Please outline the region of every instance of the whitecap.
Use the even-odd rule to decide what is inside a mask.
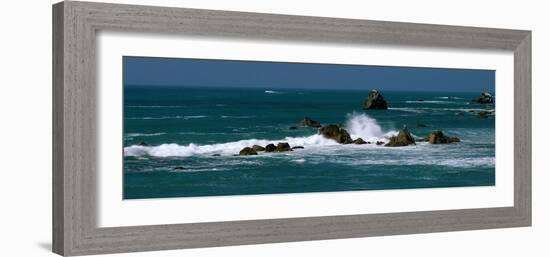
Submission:
[[[304,163],[307,161],[304,159],[295,159],[290,161],[293,161],[291,162],[300,163]]]
[[[179,116],[169,116],[151,117],[127,117],[124,119],[135,120],[156,120],[175,119],[184,119],[182,120],[194,119],[205,118],[209,116],[203,115],[199,115],[183,116],[177,115]]]
[[[449,101],[432,100],[416,101],[418,100],[413,101],[409,100],[410,101],[404,101],[407,103],[427,103],[438,104],[442,104],[455,103],[457,102]]]
[[[417,108],[401,107],[389,107],[388,110],[393,110],[406,112],[419,113],[424,113],[425,111],[421,110],[423,109]]]
[[[128,133],[124,135],[126,136],[124,137],[146,137],[157,136],[164,135],[167,133]]]
[[[298,137],[286,137],[278,140],[260,139],[248,139],[223,143],[200,145],[192,143],[187,145],[172,144],[163,144],[156,146],[147,146],[133,145],[124,148],[124,156],[144,156],[146,155],[158,157],[187,157],[197,155],[210,155],[214,154],[229,155],[237,153],[243,148],[258,145],[276,144],[280,142],[286,142],[293,146],[303,146],[307,149],[329,146],[333,146],[353,148],[355,145],[342,145],[331,139],[328,139],[318,133],[310,136]],[[387,142],[388,138],[397,133],[396,131],[383,131],[375,119],[371,118],[365,114],[352,113],[347,116],[348,120],[344,126],[354,139],[360,137],[367,141],[373,142],[380,141]]]
[[[365,114],[357,113],[347,114],[347,120],[344,126],[353,138],[357,138],[361,137],[363,140],[368,141],[374,142],[379,141],[385,141],[389,137],[397,133],[396,131],[388,131],[384,132],[381,127],[377,122],[376,119],[372,118]]]
[[[283,93],[279,91],[269,90],[265,90],[264,92],[268,94],[281,94]]]

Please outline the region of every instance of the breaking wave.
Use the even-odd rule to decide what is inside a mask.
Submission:
[[[282,94],[282,92],[278,91],[268,90],[263,91],[268,94]]]
[[[147,146],[133,145],[124,148],[124,156],[144,156],[167,157],[187,157],[197,155],[210,155],[214,154],[227,155],[232,155],[238,153],[242,148],[257,145],[277,144],[279,142],[286,142],[293,146],[303,146],[308,149],[311,148],[327,146],[341,146],[333,140],[325,138],[321,135],[317,134],[301,137],[286,137],[278,140],[258,139],[248,139],[231,142],[202,145],[192,143],[187,145],[171,144],[163,144],[156,146]],[[353,139],[360,137],[367,141],[382,141],[386,142],[390,136],[397,133],[394,131],[383,131],[379,124],[372,118],[364,114],[353,113],[348,115],[344,126],[348,131]]]

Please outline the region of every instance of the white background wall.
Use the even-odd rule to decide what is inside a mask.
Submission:
[[[545,131],[549,129],[548,111],[550,107],[548,99],[550,80],[547,71],[550,67],[550,28],[546,1],[500,1],[494,0],[480,1],[472,0],[448,1],[426,0],[386,0],[382,1],[350,0],[329,1],[311,0],[280,0],[274,1],[228,0],[159,1],[135,0],[117,1],[110,2],[126,2],[146,4],[153,2],[162,5],[228,10],[397,21],[525,29],[533,30],[533,227],[523,228],[366,238],[202,249],[126,254],[116,256],[286,256],[462,256],[550,256],[548,245],[550,234],[550,174],[545,145],[549,143]],[[2,204],[0,215],[0,256],[55,256],[50,252],[51,242],[51,5],[55,1],[21,0],[17,1],[4,1],[1,6],[0,25],[0,193]]]

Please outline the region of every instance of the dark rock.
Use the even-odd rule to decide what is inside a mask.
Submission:
[[[367,144],[367,142],[365,142],[362,138],[358,138],[354,140],[351,142],[354,144]]]
[[[485,111],[481,111],[478,113],[478,117],[481,118],[488,118],[490,113],[491,112]]]
[[[212,156],[221,156],[221,154],[212,154]]]
[[[344,129],[339,127],[338,125],[331,124],[320,128],[319,133],[325,137],[326,138],[332,139],[339,143],[344,144],[348,144],[352,143],[352,141],[351,137],[348,132]]]
[[[490,94],[487,92],[482,92],[480,96],[472,100],[473,103],[482,104],[493,104],[494,102],[494,97]]]
[[[149,146],[149,144],[144,141],[142,141],[137,145],[142,146]]]
[[[427,125],[425,124],[420,123],[416,125],[419,127],[427,127]]]
[[[266,152],[274,152],[276,150],[276,146],[273,144],[268,144],[267,146],[266,144],[265,151]]]
[[[389,147],[397,147],[410,145],[414,145],[415,144],[415,140],[410,133],[406,127],[400,130],[397,136],[394,136],[390,137],[390,142],[389,142],[384,146]]]
[[[416,101],[422,102],[425,100],[423,99],[419,99]]]
[[[364,102],[363,105],[363,109],[368,110],[384,110],[388,109],[388,107],[387,103],[382,95],[378,90],[374,89],[369,93],[367,98]]]
[[[302,146],[296,146],[292,147],[292,149],[304,149],[304,147]]]
[[[290,126],[289,129],[292,130],[296,130],[297,128],[297,126]]]
[[[259,145],[254,145],[253,144],[252,149],[256,151],[256,152],[265,151],[265,148]]]
[[[377,140],[376,145],[382,145],[385,143],[382,141],[378,141]]]
[[[239,153],[239,155],[257,155],[257,153],[253,148],[249,147],[246,147],[242,149]]]
[[[460,139],[457,137],[451,137],[444,135],[442,131],[436,130],[438,131],[433,131],[429,136],[429,143],[432,144],[444,144],[460,142]]]
[[[292,149],[288,143],[284,142],[281,142],[277,144],[276,149],[277,152],[292,151]]]
[[[470,110],[467,112],[473,113],[476,111],[474,110]]]
[[[187,168],[180,166],[176,166],[178,167],[174,167],[173,170],[184,170]]]
[[[304,126],[316,128],[320,128],[322,125],[317,121],[313,120],[308,117],[304,117],[304,119],[300,120],[299,123],[300,126]]]

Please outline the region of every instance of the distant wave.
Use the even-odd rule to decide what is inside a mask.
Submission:
[[[494,111],[494,109],[473,108],[447,108],[427,107],[418,107],[414,108],[410,107],[389,107],[388,110],[392,110],[408,112],[417,113],[425,113],[431,111],[445,111],[466,112],[470,112],[475,111],[473,112],[486,111]]]
[[[127,117],[124,119],[137,120],[155,120],[174,119],[182,119],[186,120],[191,119],[196,119],[205,118],[209,116],[203,115],[197,115],[185,116],[181,116],[177,115],[179,116],[170,116],[152,117]]]
[[[282,94],[282,92],[278,91],[268,90],[263,91],[268,94]]]
[[[407,101],[404,102],[408,103],[424,103],[441,104],[447,104],[452,103],[450,104],[456,103],[454,104],[458,103],[453,101],[448,101],[432,100],[428,100],[420,101],[416,100],[412,101],[411,100]]]
[[[441,99],[453,99],[457,100],[460,99],[464,99],[460,97],[454,97],[442,96],[440,97],[436,97],[434,98]]]
[[[388,110],[394,110],[407,112],[418,113],[424,113],[425,111],[419,108],[401,107],[403,108],[397,107],[389,107]]]
[[[125,136],[130,137],[146,137],[157,136],[164,135],[167,133],[127,133],[129,134],[125,134]]]
[[[231,155],[238,153],[243,147],[250,147],[257,144],[264,146],[271,143],[276,144],[279,142],[286,142],[293,146],[303,146],[307,149],[316,147],[333,146],[337,146],[348,147],[339,144],[333,140],[324,137],[318,134],[301,137],[286,137],[278,140],[258,139],[248,139],[231,142],[214,144],[200,145],[192,143],[187,145],[171,144],[163,144],[156,146],[145,146],[133,145],[124,148],[124,156],[132,156],[179,157],[187,157],[197,155],[210,155],[214,154]],[[345,123],[345,127],[354,139],[360,137],[368,141],[382,141],[386,142],[390,136],[396,134],[396,131],[390,131],[384,132],[374,119],[364,114],[353,113],[348,115]]]
[[[442,166],[455,167],[459,168],[482,167],[495,167],[495,157],[466,157],[464,158],[443,159],[439,158],[410,158],[388,159],[378,159],[356,160],[350,162],[346,160],[346,162],[342,162],[340,163],[353,166],[376,165],[402,165],[406,166],[415,165],[426,165],[433,166],[431,165]]]
[[[162,106],[158,105],[130,105],[125,107],[134,108],[180,108],[185,107],[187,106],[179,105]]]

